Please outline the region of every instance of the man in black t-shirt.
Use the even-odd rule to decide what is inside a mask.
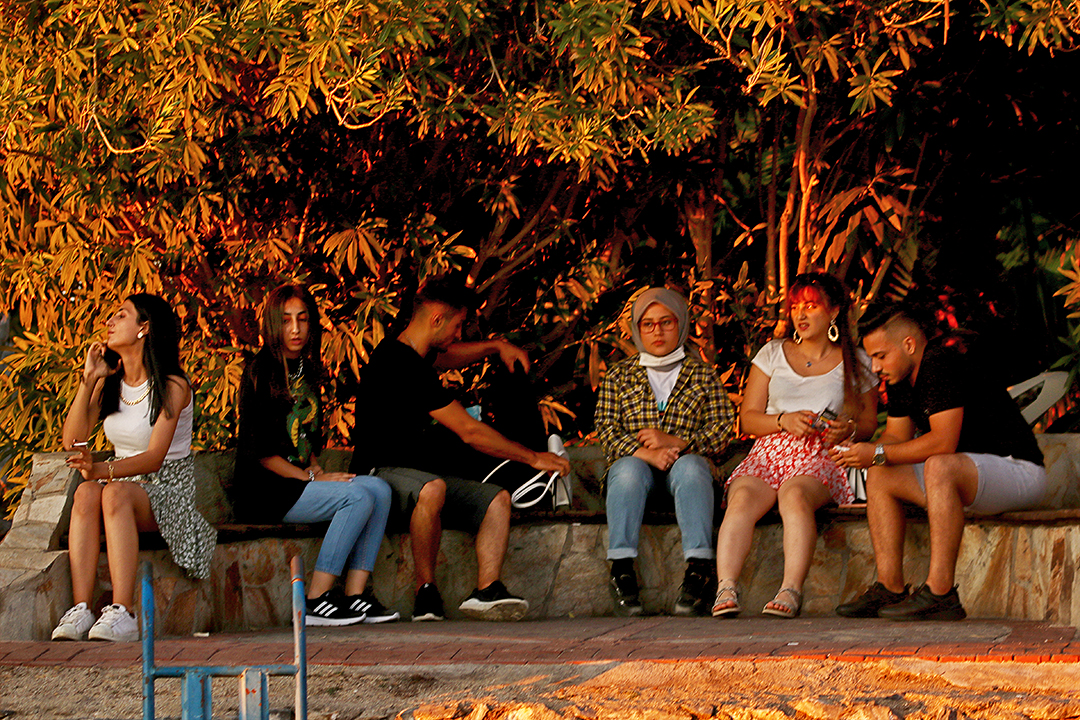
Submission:
[[[519,363],[527,368],[528,358],[522,350],[504,341],[461,343],[461,327],[474,296],[466,289],[438,279],[427,283],[417,295],[409,325],[397,338],[387,338],[378,345],[364,369],[357,397],[352,472],[374,474],[389,483],[393,491],[392,523],[409,526],[416,577],[416,597],[412,620],[443,620],[443,602],[436,587],[434,572],[443,525],[475,534],[478,571],[477,588],[458,608],[467,616],[491,620],[519,620],[527,612],[528,602],[510,594],[499,579],[507,548],[511,505],[509,493],[498,486],[429,470],[441,464],[424,437],[435,421],[473,448],[494,457],[524,463],[537,470],[569,474],[567,458],[548,452],[535,452],[472,417],[441,383],[437,369],[460,368],[495,354],[509,367]]]
[[[897,620],[935,619],[958,620],[967,617],[953,582],[966,513],[988,515],[1031,507],[1041,500],[1047,483],[1042,454],[1029,427],[1006,390],[987,381],[967,356],[939,341],[928,341],[922,327],[903,310],[892,310],[865,326],[863,343],[876,374],[888,384],[888,416],[884,432],[877,442],[833,448],[833,458],[843,467],[869,468],[866,482],[868,519],[879,580],[858,598],[835,609],[844,617],[881,617]],[[909,595],[904,582],[902,560],[905,529],[904,501],[926,508],[930,530],[930,563],[926,582]]]

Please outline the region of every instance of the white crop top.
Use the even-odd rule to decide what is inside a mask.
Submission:
[[[152,424],[149,418],[150,411],[149,380],[134,388],[121,381],[120,386],[121,399],[118,411],[107,416],[102,423],[107,439],[113,444],[116,458],[120,459],[140,454],[148,449],[152,430]],[[171,444],[164,460],[177,460],[188,456],[190,452],[193,424],[193,393],[186,407],[181,410]]]
[[[844,393],[843,361],[824,375],[806,376],[798,374],[789,364],[783,350],[783,339],[769,341],[751,361],[769,378],[766,414],[788,413],[807,410],[817,413],[829,408],[839,414],[843,407]],[[856,357],[861,366],[856,385],[861,394],[877,385],[877,378],[870,369],[870,357],[861,349],[856,349]]]

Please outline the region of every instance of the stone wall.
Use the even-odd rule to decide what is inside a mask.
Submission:
[[[1080,511],[1056,511],[1011,515],[968,523],[956,574],[962,598],[971,618],[1007,617],[1080,625]],[[318,537],[281,537],[221,542],[214,553],[212,579],[197,583],[185,577],[163,548],[145,549],[141,555],[154,563],[159,632],[170,635],[286,626],[290,603],[288,558],[299,552],[310,570],[318,550]],[[613,612],[607,587],[606,528],[599,516],[598,477],[604,466],[594,449],[578,449],[572,456],[581,481],[576,489],[575,514],[587,517],[537,521],[519,518],[512,530],[503,579],[511,590],[530,600],[529,619],[601,615]],[[35,456],[33,476],[10,531],[0,544],[0,639],[45,639],[70,602],[67,552],[61,546],[76,480],[60,453]],[[805,612],[825,615],[874,580],[874,564],[865,519],[857,514],[836,513],[825,517],[805,591]],[[668,523],[644,526],[638,564],[646,610],[663,613],[673,604],[684,568],[677,527]],[[773,521],[759,525],[742,580],[746,612],[756,612],[779,588],[782,570],[782,528]],[[476,567],[471,536],[447,530],[442,543],[436,578],[451,618],[460,617],[456,607],[474,588]],[[407,616],[412,609],[413,578],[408,535],[391,535],[384,541],[373,577],[378,597]],[[1050,506],[1080,508],[1080,436],[1040,436],[1051,474]],[[227,522],[230,513],[222,491],[233,471],[229,455],[197,455],[200,509],[215,523]],[[913,522],[908,532],[907,571],[911,582],[925,578],[929,536],[924,522]],[[104,553],[99,564],[99,606],[108,600],[109,581]],[[340,454],[327,458],[328,467],[341,467],[347,456]]]

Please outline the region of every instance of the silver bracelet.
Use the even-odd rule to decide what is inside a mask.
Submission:
[[[310,469],[308,469],[308,481],[310,482],[314,482],[315,480],[315,474],[314,470]]]

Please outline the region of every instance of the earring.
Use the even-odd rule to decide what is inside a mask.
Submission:
[[[141,339],[145,336],[144,335],[143,331],[139,331],[137,335],[137,339]]]
[[[793,339],[796,344],[801,344],[803,340],[799,334],[797,329],[796,328],[793,332]]]
[[[839,340],[840,336],[839,330],[837,325],[835,319],[831,321],[831,322],[827,332],[827,336],[830,341],[835,343]]]

